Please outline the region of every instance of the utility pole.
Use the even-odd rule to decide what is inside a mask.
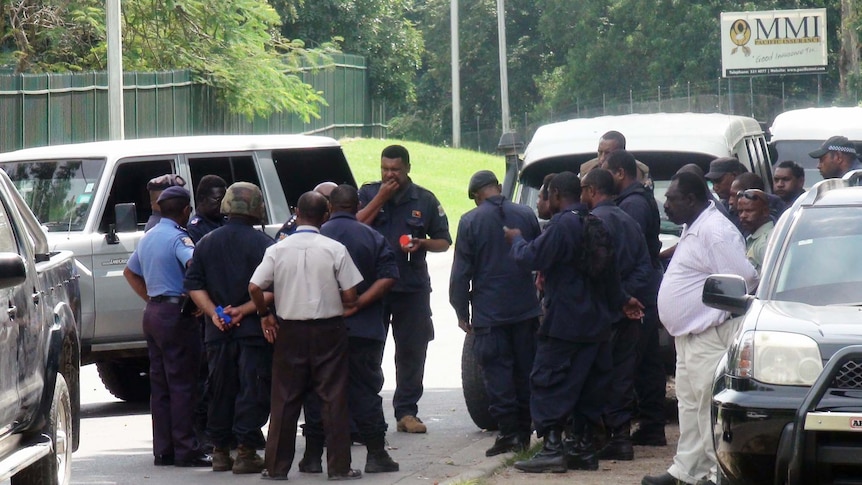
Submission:
[[[501,94],[502,130],[503,134],[510,132],[509,100],[508,93],[507,60],[505,24],[504,0],[497,0],[497,12],[498,28],[499,50],[500,78]]]
[[[451,0],[450,5],[451,15],[450,13],[451,47],[451,62],[452,116],[452,144],[454,148],[460,148],[461,129],[460,114],[460,82],[459,59],[459,31],[458,0]]]
[[[106,22],[108,71],[109,136],[111,140],[122,140],[124,136],[124,123],[122,62],[121,14],[120,0],[106,0]]]

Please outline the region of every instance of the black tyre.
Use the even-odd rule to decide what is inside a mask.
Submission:
[[[96,363],[99,375],[103,383],[109,392],[119,399],[128,402],[147,402],[150,396],[149,367],[148,359],[144,358],[111,361],[102,361]]]
[[[489,412],[489,405],[481,368],[474,355],[472,349],[474,337],[472,334],[466,334],[462,350],[461,367],[462,388],[468,412],[472,420],[479,428],[489,430],[497,430],[498,426],[496,421]]]
[[[72,447],[73,441],[72,412],[69,392],[63,375],[57,374],[50,414],[42,432],[51,439],[53,451],[12,477],[11,481],[12,485],[66,485],[70,484]]]

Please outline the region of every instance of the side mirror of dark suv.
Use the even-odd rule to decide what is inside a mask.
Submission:
[[[745,313],[749,306],[753,297],[747,294],[747,290],[745,281],[742,277],[735,275],[723,275],[719,274],[708,277],[704,285],[702,296],[702,300],[704,304],[710,307],[730,312],[734,314],[740,314]]]

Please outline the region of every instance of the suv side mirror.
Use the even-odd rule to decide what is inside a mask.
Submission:
[[[5,253],[0,253],[0,289],[8,288],[19,285],[26,280],[26,268],[24,259],[17,253]]]
[[[107,244],[119,244],[120,240],[116,233],[123,232],[135,232],[137,229],[137,224],[136,205],[133,203],[121,203],[114,206],[116,224],[109,224],[108,232],[105,236]]]
[[[707,306],[737,314],[745,313],[749,306],[753,297],[747,294],[747,290],[745,281],[742,277],[735,275],[720,274],[709,276],[704,285],[702,295],[702,301]]]
[[[135,232],[137,229],[137,222],[136,207],[135,203],[123,203],[115,205],[116,232]]]

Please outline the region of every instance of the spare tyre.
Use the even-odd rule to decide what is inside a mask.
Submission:
[[[482,369],[473,352],[474,335],[466,333],[462,350],[461,367],[462,388],[468,412],[472,420],[479,428],[487,430],[497,430],[498,426],[496,421],[490,413],[488,399],[483,377]]]

